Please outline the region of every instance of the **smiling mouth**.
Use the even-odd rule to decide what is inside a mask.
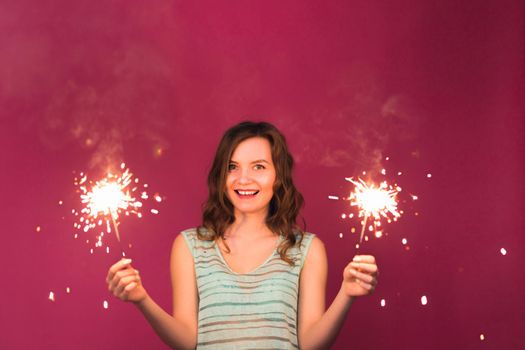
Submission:
[[[234,191],[239,197],[244,198],[250,198],[255,196],[260,192],[257,190],[234,190]]]

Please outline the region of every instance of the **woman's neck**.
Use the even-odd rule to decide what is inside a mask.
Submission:
[[[267,213],[248,214],[244,213],[240,214],[236,212],[235,218],[235,222],[229,226],[226,232],[226,238],[255,238],[259,237],[273,234],[271,230],[267,227],[266,223],[266,219]]]

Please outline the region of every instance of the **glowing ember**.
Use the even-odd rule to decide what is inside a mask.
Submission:
[[[41,232],[41,226],[36,226],[36,230],[35,228],[36,232]]]
[[[427,305],[428,301],[426,296],[424,294],[421,298],[421,304],[423,305]]]
[[[106,223],[106,232],[111,233],[110,221],[113,223],[118,240],[120,240],[117,221],[121,212],[137,214],[143,204],[134,198],[133,194],[137,187],[130,188],[129,185],[133,182],[137,182],[132,178],[133,174],[126,168],[120,176],[110,173],[106,177],[92,185],[89,190],[86,185],[87,176],[85,175],[74,183],[79,186],[81,193],[80,197],[82,202],[85,206],[81,211],[82,215],[77,224],[77,228],[81,228],[86,232],[99,226],[104,222]],[[125,169],[125,164],[121,163],[121,169]],[[97,239],[100,243],[100,234]]]
[[[402,244],[405,245],[407,244],[407,239],[405,238],[402,239]]]
[[[48,298],[49,300],[54,302],[55,301],[55,297],[54,292],[50,291],[49,294]]]
[[[109,306],[107,301],[105,299],[103,302],[103,307],[104,309],[108,309],[108,305]]]
[[[69,294],[71,290],[70,289],[68,286],[66,289],[66,293]]]
[[[385,299],[381,299],[381,307],[385,307],[386,305],[386,300]]]
[[[505,256],[507,254],[507,250],[505,248],[501,248],[500,251],[501,254]]]
[[[148,194],[138,187],[139,179],[134,177],[128,168],[122,163],[120,167],[121,173],[119,174],[108,173],[106,177],[99,181],[93,182],[88,179],[86,174],[80,172],[80,178],[75,178],[75,184],[78,188],[80,193],[81,201],[84,206],[79,212],[74,209],[71,212],[78,218],[74,225],[76,229],[85,232],[93,230],[98,231],[95,241],[95,247],[103,247],[102,239],[105,233],[111,233],[113,229],[120,245],[119,220],[120,215],[142,217],[141,209],[143,205],[141,201],[149,198]],[[151,213],[158,214],[158,210],[151,208]],[[156,199],[159,203],[160,196],[156,193]],[[141,187],[148,188],[147,183]],[[109,254],[109,247],[105,250]],[[93,248],[89,251],[93,254]]]
[[[343,233],[339,233],[339,238],[343,238]]]
[[[483,341],[485,340],[485,338],[484,334],[480,334],[480,340]]]
[[[427,178],[431,178],[432,176],[432,174],[428,173],[427,176]]]
[[[354,181],[351,177],[345,179],[355,185],[355,190],[351,193],[349,198],[351,206],[357,206],[359,210],[359,217],[363,218],[362,223],[362,229],[360,237],[360,242],[362,242],[365,229],[368,219],[372,219],[373,225],[368,226],[370,231],[374,231],[379,226],[381,226],[381,218],[391,219],[395,221],[401,216],[397,209],[398,202],[396,197],[401,188],[399,187],[394,188],[385,181],[381,182],[379,186],[372,184],[368,184],[360,178]]]
[[[339,197],[337,196],[329,195],[328,198],[332,200],[339,200]]]

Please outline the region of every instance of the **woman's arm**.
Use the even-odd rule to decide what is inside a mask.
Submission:
[[[343,324],[350,307],[357,296],[369,294],[374,288],[377,283],[376,279],[377,269],[374,258],[370,256],[360,256],[361,262],[357,263],[354,259],[345,269],[340,290],[329,308],[325,312],[325,292],[327,276],[327,257],[323,243],[315,237],[312,242],[302,270],[300,279],[298,320],[299,344],[301,349],[328,349],[334,342]]]
[[[112,266],[108,273],[107,281],[111,292],[122,300],[133,302],[143,314],[156,333],[166,344],[175,349],[195,349],[197,336],[197,309],[198,301],[193,259],[183,237],[179,235],[173,243],[170,265],[173,291],[173,314],[171,315],[164,311],[147,293],[142,285],[138,271],[132,268],[130,259],[123,259]]]

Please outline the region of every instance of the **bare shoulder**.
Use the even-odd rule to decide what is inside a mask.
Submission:
[[[176,236],[173,242],[171,254],[171,273],[172,287],[173,315],[176,319],[180,320],[194,332],[197,328],[198,294],[196,284],[196,277],[194,267],[194,263],[190,245],[191,239],[182,233]],[[187,237],[189,242],[185,241]]]
[[[317,236],[313,236],[304,265],[301,271],[299,291],[298,324],[298,328],[300,341],[305,338],[305,333],[317,322],[320,320],[325,310],[325,298],[327,278],[327,274],[328,270],[326,252],[324,244]]]
[[[173,249],[180,249],[185,246],[187,246],[185,239],[182,232],[178,234],[177,235],[173,242]]]
[[[325,246],[321,239],[317,236],[313,236],[306,258],[305,263],[305,267],[309,265],[317,265],[321,263],[325,263],[327,259]]]
[[[171,251],[172,261],[176,260],[180,261],[181,259],[186,260],[191,259],[191,248],[188,241],[184,236],[185,230],[176,236],[173,242]]]

